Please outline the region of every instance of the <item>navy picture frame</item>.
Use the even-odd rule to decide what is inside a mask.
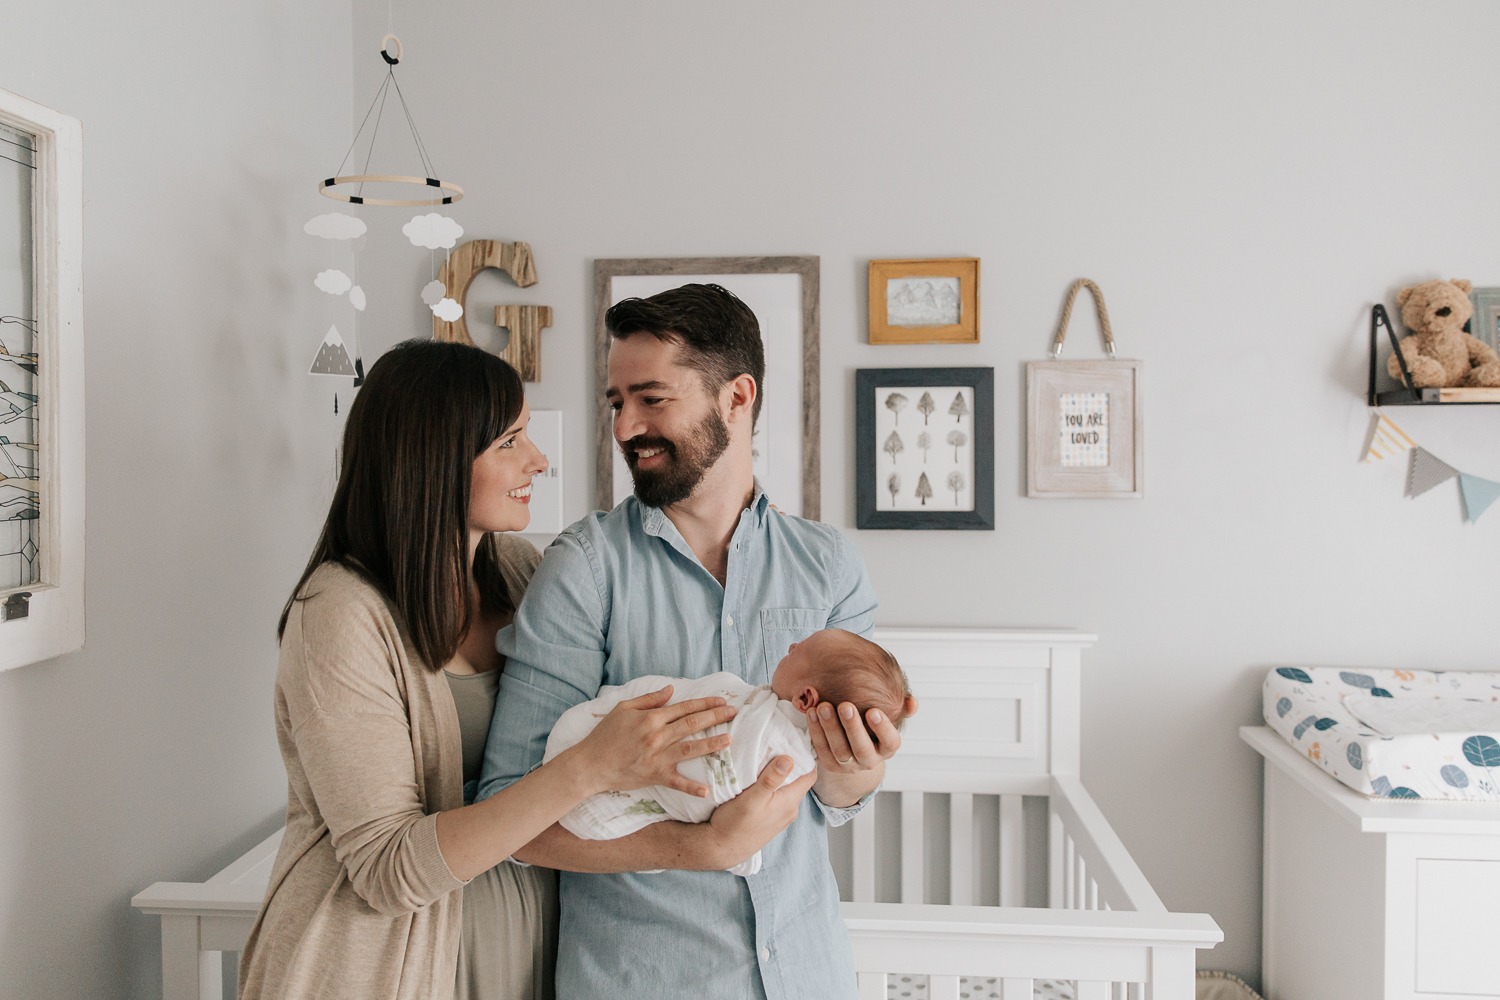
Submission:
[[[994,530],[994,371],[993,367],[937,368],[902,368],[856,369],[855,378],[856,528],[861,529],[934,530]],[[974,511],[877,511],[877,484],[876,387],[954,386],[968,386],[973,389]]]

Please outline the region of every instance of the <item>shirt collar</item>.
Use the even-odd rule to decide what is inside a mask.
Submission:
[[[642,509],[642,527],[648,535],[661,537],[665,527],[671,523],[660,508],[650,507],[640,502],[638,497],[632,497]],[[747,509],[751,512],[754,523],[758,528],[764,521],[766,512],[769,508],[770,502],[759,479],[754,478],[752,496]]]

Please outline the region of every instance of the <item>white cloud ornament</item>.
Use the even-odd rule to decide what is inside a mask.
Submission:
[[[340,295],[349,290],[353,284],[348,275],[338,269],[329,269],[319,273],[315,279],[315,286],[326,293],[334,295]]]
[[[442,281],[434,279],[425,285],[420,293],[423,303],[431,307],[436,305],[446,294],[446,288]]]
[[[367,230],[366,222],[356,217],[336,212],[320,215],[308,221],[304,226],[304,230],[307,234],[331,240],[350,240],[364,235]]]
[[[413,245],[430,249],[451,249],[463,234],[463,228],[452,219],[436,213],[415,216],[407,224],[402,227],[402,231]]]
[[[361,286],[355,285],[349,292],[349,298],[352,305],[359,311],[364,311],[367,305],[366,298]]]
[[[462,317],[464,311],[462,305],[453,299],[445,297],[431,307],[433,313],[440,319],[446,322],[453,322]]]

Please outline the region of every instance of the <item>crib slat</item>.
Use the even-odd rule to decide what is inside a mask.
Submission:
[[[929,979],[929,989],[928,993],[930,1000],[959,1000],[959,976],[951,976],[931,975]]]
[[[1064,870],[1064,899],[1063,908],[1068,909],[1076,908],[1076,861],[1074,841],[1071,837],[1065,833],[1063,858]]]
[[[1074,889],[1075,893],[1074,909],[1082,910],[1087,908],[1087,887],[1089,879],[1085,857],[1077,850],[1076,843],[1074,847],[1075,867]]]
[[[1109,1000],[1110,983],[1103,981],[1079,981],[1076,985],[1076,1000]]]
[[[875,902],[875,825],[873,808],[865,808],[852,820],[853,832],[852,841],[853,877],[853,901],[857,903]]]
[[[1099,886],[1096,880],[1090,879],[1089,886],[1089,901],[1088,910],[1099,910]]]
[[[1002,1000],[1033,1000],[1033,980],[1028,978],[1004,978],[1002,982]]]
[[[1061,816],[1049,805],[1049,851],[1048,855],[1049,877],[1048,906],[1052,908],[1065,908],[1064,885],[1065,860],[1064,855],[1065,833]]]
[[[875,973],[859,972],[857,976],[857,989],[860,1000],[887,1000],[886,973]]]
[[[1025,855],[1026,851],[1022,795],[1001,795],[999,807],[999,869],[1000,881],[999,904],[1006,907],[1019,907],[1025,905]]]
[[[950,798],[950,905],[972,905],[974,885],[973,864],[973,794],[953,793]]]
[[[920,792],[906,791],[901,793],[901,902],[906,903],[925,903],[923,890],[925,869],[925,856],[923,848],[923,812],[924,794]]]

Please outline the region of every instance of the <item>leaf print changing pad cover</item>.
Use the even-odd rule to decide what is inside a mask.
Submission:
[[[1270,670],[1263,686],[1263,708],[1267,724],[1313,762],[1351,788],[1373,797],[1500,801],[1500,673],[1314,667],[1281,667]]]

